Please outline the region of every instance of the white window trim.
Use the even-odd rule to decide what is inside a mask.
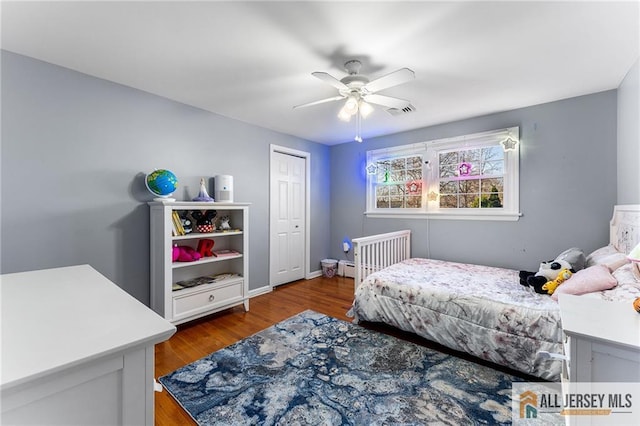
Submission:
[[[438,168],[437,159],[434,149],[440,150],[450,148],[471,148],[477,145],[485,145],[489,142],[498,142],[509,137],[519,140],[519,126],[497,130],[413,144],[368,151],[365,168],[370,164],[389,158],[411,155],[422,155],[424,160],[433,165],[429,168],[423,163],[423,208],[409,209],[383,209],[375,208],[375,185],[369,174],[367,174],[366,209],[364,213],[367,217],[374,218],[444,219],[453,220],[476,220],[517,221],[522,215],[519,211],[519,157],[520,143],[518,143],[515,150],[505,151],[504,198],[503,203],[504,207],[500,209],[440,209],[438,200],[428,201],[428,195],[431,190],[438,192],[437,172]]]

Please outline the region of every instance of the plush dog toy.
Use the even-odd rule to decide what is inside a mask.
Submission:
[[[230,223],[230,217],[227,215],[221,216],[219,228],[221,230],[230,230],[231,228],[229,221]]]
[[[586,260],[583,251],[578,248],[569,248],[552,260],[541,263],[538,272],[519,271],[520,284],[532,287],[536,293],[543,294],[550,294],[543,287],[547,282],[555,280],[563,269],[567,269],[574,273],[584,268]]]
[[[202,257],[196,250],[191,247],[187,246],[178,246],[176,245],[173,247],[172,258],[173,261],[182,262],[189,262],[198,260]]]
[[[572,272],[568,269],[562,269],[558,275],[554,280],[546,282],[542,287],[543,290],[546,290],[549,295],[553,294],[558,286],[567,280],[572,276]]]

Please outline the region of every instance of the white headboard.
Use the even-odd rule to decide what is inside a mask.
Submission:
[[[628,254],[640,241],[640,203],[633,205],[616,205],[614,208],[613,216],[610,222],[610,244],[617,248],[620,252]]]

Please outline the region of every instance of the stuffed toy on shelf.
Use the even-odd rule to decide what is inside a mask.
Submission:
[[[214,231],[216,227],[212,224],[217,214],[217,210],[205,210],[203,211],[197,210],[191,212],[191,216],[196,220],[196,231],[199,233],[210,233]]]
[[[199,260],[201,258],[201,254],[193,248],[188,246],[182,246],[174,245],[172,253],[172,260],[175,262],[190,262]]]

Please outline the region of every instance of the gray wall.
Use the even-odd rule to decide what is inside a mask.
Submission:
[[[618,89],[618,189],[617,195],[619,204],[640,204],[640,82],[640,60],[637,60],[625,77]]]
[[[365,140],[362,144],[350,143],[334,146],[331,150],[332,179],[331,184],[331,253],[334,258],[345,258],[340,248],[345,235],[351,238],[406,228],[412,230],[412,255],[536,271],[541,261],[553,258],[565,249],[574,246],[590,251],[608,242],[608,225],[616,199],[616,90],[599,93],[421,129],[409,132]],[[517,222],[408,219],[374,219],[363,216],[365,208],[365,178],[364,167],[367,150],[419,142],[502,128],[519,125],[521,137],[520,172],[520,210],[523,215]]]
[[[250,202],[250,290],[268,285],[269,145],[273,143],[311,153],[311,271],[319,270],[321,259],[327,257],[330,209],[327,182],[330,171],[328,147],[233,120],[127,87],[8,52],[2,53],[1,272],[6,273],[88,263],[145,304],[149,298],[149,224],[147,203],[152,197],[144,188],[143,175],[155,168],[168,168],[177,174],[181,184],[175,198],[188,200],[197,195],[200,178],[223,174],[234,175],[235,201]]]

